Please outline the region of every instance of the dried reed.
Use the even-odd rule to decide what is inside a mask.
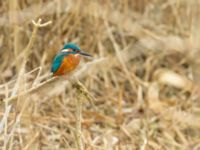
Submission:
[[[199,51],[199,16],[200,4],[195,0],[188,1],[168,0],[164,1],[156,0],[118,0],[114,1],[66,0],[59,1],[55,0],[50,1],[46,0],[37,1],[31,0],[22,0],[18,3],[11,0],[0,2],[0,63],[0,97],[1,101],[0,118],[0,149],[84,149],[88,150],[137,149],[156,149],[160,150],[167,149],[185,150],[190,149],[199,150],[200,136],[200,108]],[[49,69],[54,56],[64,44],[69,41],[77,43],[83,49],[94,55],[94,60],[82,59],[80,66],[72,75],[65,78],[52,78]],[[39,17],[46,23],[36,22],[32,25],[31,20],[38,20]],[[78,84],[73,78],[80,80]],[[53,21],[50,25],[48,20]]]

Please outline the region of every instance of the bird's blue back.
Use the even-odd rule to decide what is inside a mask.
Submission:
[[[52,68],[51,67],[51,72],[54,72],[52,73],[56,72],[62,63],[63,60],[66,55],[67,54],[59,53],[60,54],[56,55],[53,61]]]

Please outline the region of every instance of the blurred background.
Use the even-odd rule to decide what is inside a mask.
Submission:
[[[193,0],[117,0],[113,1],[105,0],[96,1],[92,0],[9,0],[0,2],[0,97],[1,101],[0,112],[0,149],[34,149],[49,150],[76,149],[74,133],[75,127],[75,104],[77,92],[67,81],[51,81],[50,69],[53,58],[66,42],[74,42],[87,52],[93,55],[93,59],[82,59],[80,66],[73,74],[80,80],[88,91],[95,99],[94,103],[98,110],[95,110],[87,100],[83,100],[82,136],[85,150],[132,150],[136,149],[145,150],[155,149],[160,150],[186,150],[190,149],[196,150],[200,149],[200,109],[199,66],[200,30],[199,26],[200,14],[200,2]],[[32,21],[37,22],[40,17],[42,25],[37,28]]]

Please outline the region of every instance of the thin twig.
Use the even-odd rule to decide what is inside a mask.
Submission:
[[[76,134],[75,138],[76,136],[77,149],[79,150],[83,150],[84,148],[83,149],[82,133],[81,129],[82,115],[82,96],[83,94],[81,89],[81,85],[79,81],[73,84],[75,85],[73,85],[77,90],[76,105],[76,131],[75,136]]]

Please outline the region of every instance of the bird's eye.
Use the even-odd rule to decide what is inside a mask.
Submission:
[[[74,49],[75,52],[79,52],[81,50]]]

